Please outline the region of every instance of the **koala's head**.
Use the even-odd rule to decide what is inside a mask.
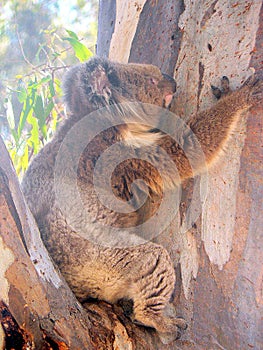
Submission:
[[[85,63],[72,67],[65,77],[64,84],[65,101],[69,112],[77,117],[82,117],[94,110],[105,106],[128,101],[136,101],[153,104],[163,107],[169,107],[173,95],[176,89],[175,81],[167,75],[162,73],[157,66],[142,64],[122,64],[95,57]]]

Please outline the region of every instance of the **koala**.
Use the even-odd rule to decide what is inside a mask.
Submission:
[[[96,57],[87,62],[71,68],[65,77],[64,89],[67,118],[54,137],[39,153],[32,161],[22,181],[22,190],[39,227],[42,238],[50,254],[78,299],[83,303],[91,297],[114,304],[120,301],[129,302],[132,307],[127,313],[135,323],[156,329],[162,341],[168,333],[176,340],[180,329],[186,329],[186,321],[166,311],[169,307],[175,284],[174,266],[166,250],[161,246],[132,233],[129,229],[137,226],[139,232],[141,225],[155,214],[161,204],[163,190],[174,188],[187,179],[201,173],[205,167],[209,166],[220,156],[237,124],[241,113],[262,100],[262,80],[251,77],[239,90],[232,92],[229,88],[229,81],[225,76],[222,80],[222,89],[212,87],[215,96],[220,99],[214,106],[191,117],[188,121],[186,127],[179,126],[176,139],[162,130],[162,112],[176,113],[174,99],[176,84],[172,78],[163,73],[155,66],[143,64],[122,64]],[[113,195],[122,203],[128,203],[129,212],[116,211],[101,202],[94,187],[94,172],[101,155],[110,147],[120,142],[123,150],[129,149],[131,156],[120,161],[110,175],[110,185]],[[84,148],[76,162],[77,166],[73,171],[76,180],[71,179],[71,170],[65,170],[73,157],[71,152],[90,131],[80,126],[85,117],[90,122],[92,113],[101,111],[99,115],[106,127],[92,138]],[[74,190],[66,194],[63,200],[59,202],[57,198],[64,189],[68,189],[74,181],[80,196],[78,198]],[[62,158],[60,178],[55,176],[58,158],[68,152],[68,157]],[[106,169],[111,167],[112,157],[108,156],[104,162],[104,168],[97,171],[97,177]],[[67,139],[75,125],[77,130],[75,140]],[[68,213],[72,214],[69,220],[62,206],[67,207]],[[138,205],[142,194],[146,199],[142,205]],[[56,190],[56,183],[63,183],[62,187]],[[150,118],[155,118],[154,125],[148,123]],[[108,195],[102,181],[101,190]],[[118,123],[110,123],[118,115]],[[82,202],[81,210],[78,205],[80,198]],[[87,231],[87,237],[82,234],[82,230]],[[142,179],[144,184],[138,183],[137,179]],[[200,148],[203,157],[198,154]],[[170,157],[164,157],[164,152]]]

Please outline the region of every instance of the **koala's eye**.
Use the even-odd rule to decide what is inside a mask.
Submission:
[[[150,84],[154,85],[158,85],[158,80],[152,77],[150,77],[149,80]]]
[[[92,93],[92,91],[91,86],[87,85],[85,85],[85,93],[88,95]]]
[[[120,86],[120,82],[118,77],[116,73],[113,69],[110,69],[107,73],[108,79],[111,84],[116,87],[119,87]]]

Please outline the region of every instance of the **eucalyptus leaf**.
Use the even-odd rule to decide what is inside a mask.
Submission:
[[[21,88],[18,92],[17,90],[17,96],[20,103],[26,102],[25,101],[27,97],[27,92],[25,88]]]
[[[84,44],[83,44],[78,40],[74,38],[68,37],[66,38],[64,38],[62,39],[68,41],[74,50],[75,54],[75,56],[80,60],[78,61],[83,62],[87,60],[94,55],[93,54]]]
[[[70,30],[66,30],[66,31],[69,35],[70,37],[74,39],[79,40],[77,34],[74,32]]]
[[[7,119],[10,129],[13,130],[15,129],[15,122],[13,108],[12,103],[10,98],[8,98],[6,104],[7,105],[6,114]]]

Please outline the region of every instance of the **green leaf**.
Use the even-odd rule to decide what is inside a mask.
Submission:
[[[51,76],[48,76],[43,78],[39,81],[39,85],[42,85],[50,81],[51,80]]]
[[[60,54],[62,53],[55,52],[53,54],[52,52],[52,57],[56,58],[62,55]]]
[[[45,124],[46,120],[46,115],[44,107],[44,103],[42,97],[39,95],[37,95],[35,103],[33,109],[36,117],[38,121],[39,128],[40,128],[45,139],[47,137],[46,126]]]
[[[28,145],[25,145],[24,152],[21,158],[21,167],[24,172],[27,169],[29,160],[28,147]]]
[[[25,102],[25,101],[27,97],[27,92],[25,88],[21,88],[21,90],[17,91],[17,94],[19,102],[21,103]]]
[[[76,33],[70,30],[66,30],[70,37],[70,38],[77,39],[75,40],[79,41],[78,37]]]
[[[14,130],[15,128],[15,122],[13,108],[12,103],[10,98],[8,98],[7,101],[7,105],[6,114],[8,123],[11,130]]]
[[[54,108],[51,113],[52,119],[52,121],[50,125],[50,129],[54,132],[56,130],[58,121],[58,115],[56,110]]]
[[[83,62],[87,60],[91,57],[93,56],[93,54],[86,46],[76,39],[74,38],[66,37],[68,38],[63,38],[63,40],[67,40],[70,44],[74,50],[75,54],[75,56],[80,60],[78,61]]]
[[[32,116],[32,114],[31,113],[28,117],[28,123],[32,125],[32,128],[30,132],[31,134],[30,138],[28,140],[28,144],[32,146],[35,154],[37,154],[39,150],[39,143],[40,145],[39,137],[38,124],[37,119]]]
[[[51,97],[54,97],[56,93],[55,94],[55,89],[53,80],[50,80],[49,85],[49,89]]]
[[[18,144],[19,140],[18,134],[16,133],[15,129],[11,129],[11,135],[12,135],[14,139],[16,144]]]
[[[47,139],[47,128],[46,124],[44,124],[40,126],[41,131],[43,136],[46,141]]]
[[[45,122],[45,116],[43,102],[42,97],[39,95],[37,95],[35,103],[33,108],[36,118],[39,119],[40,122],[43,122],[43,119]]]
[[[17,156],[21,158],[24,154],[26,145],[26,140],[25,140],[21,138],[19,143],[16,148]]]
[[[45,48],[46,47],[46,43],[42,43],[44,44],[40,44],[37,52],[35,55],[35,57],[38,61],[39,63],[40,59],[40,54],[44,47]]]
[[[40,86],[50,81],[51,80],[51,76],[49,76],[42,78],[38,83],[36,80],[36,82],[29,84],[28,89],[36,89]]]
[[[19,123],[17,131],[18,138],[20,138],[25,125],[27,119],[30,114],[33,110],[32,111],[33,104],[31,100],[31,96],[29,95],[24,103],[23,109],[20,115]]]
[[[59,79],[55,78],[54,81],[55,85],[54,85],[56,93],[58,96],[62,96],[63,94],[63,92],[61,86],[61,81]]]
[[[52,110],[54,107],[54,102],[51,100],[47,105],[45,108],[45,113],[44,111],[45,115],[45,118],[47,118],[50,114]]]
[[[15,162],[16,150],[13,148],[11,144],[8,144],[7,147],[11,158],[13,162],[14,164]]]

